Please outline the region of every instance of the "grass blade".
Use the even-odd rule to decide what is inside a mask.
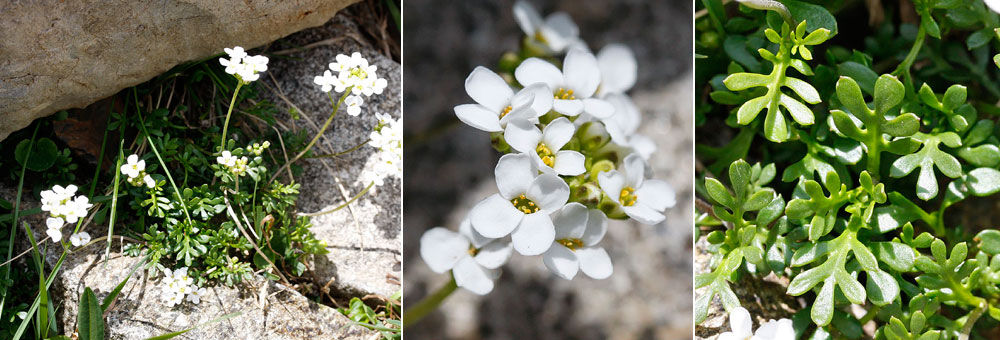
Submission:
[[[48,311],[49,307],[48,291],[45,276],[45,271],[42,262],[42,258],[37,245],[36,241],[28,223],[26,221],[23,226],[30,241],[33,250],[32,255],[39,274],[39,307],[37,311],[37,321],[36,336],[39,338],[47,338],[49,315]],[[29,321],[26,317],[25,322]]]
[[[145,263],[148,255],[142,259],[135,264],[133,266],[130,271],[127,275],[112,291],[103,301],[101,305],[101,310],[107,311],[110,306],[120,293],[125,285],[133,274],[137,271],[138,268]]]
[[[113,240],[112,236],[113,234],[116,217],[117,207],[117,201],[119,190],[121,171],[117,170],[121,168],[122,159],[124,158],[123,150],[124,144],[124,137],[120,141],[119,153],[114,170],[115,173],[113,185],[113,191],[109,215],[109,220],[107,244],[105,251],[104,266],[106,269],[107,263],[110,257],[110,250],[112,246]]]
[[[36,137],[40,124],[36,124],[36,126],[29,143],[28,151],[26,152],[25,161],[21,171],[13,213],[13,221],[11,224],[7,254],[5,261],[10,260],[13,255],[13,247],[16,239],[17,227],[17,221],[19,217],[20,203],[23,190],[24,179],[28,162],[30,159]],[[2,318],[7,294],[7,290],[5,286],[3,292],[0,292],[0,318]],[[12,262],[5,267],[4,274],[4,281],[9,280],[10,268],[14,267]]]

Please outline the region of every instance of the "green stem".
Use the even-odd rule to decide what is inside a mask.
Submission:
[[[306,214],[300,214],[300,216],[306,216],[311,217],[329,214],[337,211],[344,208],[352,203],[369,191],[374,185],[374,182],[372,182],[363,190],[357,194],[352,198],[348,201],[337,207],[330,210],[325,211],[321,212]]]
[[[442,302],[456,290],[457,285],[453,276],[447,283],[432,294],[428,296],[423,300],[417,303],[414,307],[407,309],[404,313],[402,321],[404,328],[417,323],[424,317],[432,311],[438,308]]]
[[[282,171],[298,160],[310,150],[315,145],[332,122],[339,111],[339,108],[345,100],[350,94],[354,86],[348,87],[338,101],[334,102],[332,94],[328,93],[331,103],[333,106],[333,110],[316,135],[304,149],[299,152],[299,153],[280,168],[276,170],[268,182],[273,182]]]
[[[177,200],[180,204],[184,212],[189,227],[194,225],[190,216],[181,192],[177,186],[164,161],[158,152],[157,148],[145,127],[144,119],[141,114],[141,110],[138,105],[137,91],[133,90],[134,93],[137,110],[136,114],[140,121],[140,127],[157,159],[168,179],[173,189],[174,189]]]
[[[912,90],[912,84],[910,72],[910,69],[921,49],[926,35],[926,32],[923,25],[920,25],[914,44],[904,60],[893,72],[893,75],[902,76]]]
[[[220,138],[220,152],[226,149],[226,145],[227,135],[228,126],[232,111],[233,111],[238,94],[244,82],[239,81],[232,98],[228,110],[224,124],[222,134]]]
[[[13,214],[13,221],[11,225],[9,239],[7,255],[5,260],[10,261],[13,254],[13,250],[17,228],[16,228],[19,216],[21,198],[23,191],[23,187],[26,169],[28,164],[40,124],[36,124],[28,149],[25,156],[24,163],[22,167],[18,185]],[[0,317],[2,317],[8,289],[5,285],[3,291],[0,295]],[[9,280],[9,274],[13,266],[11,263],[4,271],[4,281]]]

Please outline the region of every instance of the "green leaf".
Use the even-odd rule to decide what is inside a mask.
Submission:
[[[980,232],[975,236],[975,240],[979,243],[978,248],[988,254],[993,255],[1000,254],[1000,230],[992,229],[987,229]]]
[[[59,152],[57,146],[52,140],[43,137],[38,139],[32,147],[30,140],[23,140],[16,146],[14,155],[17,162],[22,165],[26,165],[28,169],[39,172],[47,170],[53,166],[58,158]],[[31,157],[27,164],[24,163],[27,156],[29,147],[31,147]]]
[[[77,318],[80,340],[103,340],[105,337],[105,327],[103,317],[103,311],[101,307],[98,303],[97,297],[88,286],[80,298],[79,307]]]
[[[969,172],[966,181],[967,186],[972,194],[979,196],[986,196],[991,195],[1000,191],[1000,171],[992,168],[978,168]]]
[[[890,171],[890,176],[896,178],[904,177],[919,166],[920,170],[917,183],[917,196],[925,201],[935,197],[938,192],[937,180],[933,170],[935,166],[943,174],[951,178],[957,178],[961,176],[961,166],[958,160],[953,156],[940,150],[938,146],[943,143],[957,146],[961,144],[959,137],[952,132],[946,132],[935,135],[916,133],[915,138],[922,141],[923,147],[919,152],[901,157],[892,164]]]

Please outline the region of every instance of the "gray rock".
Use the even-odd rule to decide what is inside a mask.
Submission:
[[[316,257],[314,270],[323,285],[332,280],[331,286],[341,295],[358,296],[373,294],[388,297],[400,290],[402,241],[401,224],[401,181],[397,178],[387,178],[384,185],[361,197],[345,209],[312,218],[313,232],[328,245],[329,255]],[[380,53],[364,41],[344,38],[332,43],[290,54],[288,58],[275,58],[269,68],[266,84],[275,90],[265,92],[263,97],[280,107],[299,110],[304,118],[295,121],[289,116],[279,120],[286,122],[294,129],[303,129],[312,137],[318,130],[309,120],[320,126],[328,117],[332,108],[329,97],[313,83],[313,78],[322,73],[338,54],[350,54],[357,51],[378,67],[379,76],[387,79],[388,85],[383,94],[366,97],[362,113],[356,117],[340,112],[315,148],[317,154],[333,153],[348,149],[367,140],[376,122],[375,113],[386,113],[397,118],[401,115],[400,97],[401,83],[400,65]],[[295,181],[302,183],[299,212],[320,212],[338,207],[368,186],[359,179],[361,172],[372,167],[376,160],[376,148],[366,145],[355,151],[336,158],[310,159],[299,162],[304,171]],[[359,37],[357,25],[345,16],[339,15],[326,25],[294,34],[271,47],[277,49],[298,47],[335,37]]]
[[[238,45],[248,48],[259,46],[302,29],[323,24],[338,11],[356,0],[305,0],[301,1],[251,0],[237,2],[201,0],[181,1],[177,0],[145,1],[118,0],[106,1],[87,0],[83,1],[5,1],[0,8],[0,117],[5,123],[0,126],[0,141],[10,133],[26,126],[33,120],[64,109],[81,107],[113,94],[121,89],[144,82],[182,62],[205,58],[221,52],[223,47]]]
[[[187,302],[169,308],[162,302],[160,295],[164,288],[159,277],[150,278],[141,269],[127,283],[106,318],[107,339],[141,339],[181,330],[210,321],[224,315],[238,312],[242,314],[223,321],[195,329],[182,335],[177,339],[307,339],[324,338],[347,339],[370,339],[373,332],[362,327],[353,325],[347,317],[332,308],[312,302],[294,290],[259,277],[236,288],[222,285],[208,287],[208,295],[197,305]],[[95,292],[99,301],[103,300],[128,273],[131,267],[141,259],[112,252],[105,265],[102,246],[93,245],[67,257],[57,283],[56,298],[63,303],[59,313],[65,333],[69,333],[76,328],[79,297],[88,286]]]

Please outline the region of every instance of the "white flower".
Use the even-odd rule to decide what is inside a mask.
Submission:
[[[564,12],[557,12],[551,14],[543,20],[540,14],[531,5],[524,1],[517,1],[513,8],[513,13],[516,21],[524,33],[529,37],[547,46],[555,53],[560,53],[571,46],[586,46],[579,37],[579,29],[570,16]]]
[[[361,111],[361,107],[364,102],[363,98],[359,95],[350,95],[344,100],[344,104],[347,104],[347,113],[352,116],[358,116]]]
[[[121,172],[130,178],[134,178],[139,176],[141,172],[145,170],[145,164],[144,160],[139,159],[137,154],[133,154],[127,157],[127,163],[121,166]]]
[[[63,211],[63,216],[68,223],[76,223],[78,219],[87,216],[87,211],[92,205],[87,197],[81,195],[74,198],[74,200],[66,203],[64,213]]]
[[[370,65],[367,60],[359,52],[355,52],[350,56],[340,54],[336,56],[336,62],[330,64],[329,68],[335,72],[338,72],[337,81],[332,83],[334,90],[339,93],[345,91],[347,87],[352,87],[351,94],[358,95],[363,94],[367,96],[374,94],[381,94],[387,85],[387,80],[378,78],[376,65]]]
[[[565,150],[560,150],[572,138],[576,130],[575,125],[563,116],[552,121],[541,130],[534,124],[524,119],[519,119],[511,122],[504,133],[505,140],[514,150],[531,155],[535,165],[544,173],[553,173],[566,176],[576,176],[585,172],[585,157],[579,151]]]
[[[314,79],[314,83],[321,86],[321,90],[324,92],[329,92],[333,89],[336,84],[339,84],[339,80],[331,74],[330,70],[326,70],[322,76],[316,76]]]
[[[78,247],[86,244],[90,242],[91,236],[86,232],[79,232],[70,236],[70,242],[74,247]]]
[[[217,163],[218,163],[227,167],[231,167],[235,165],[237,158],[232,155],[230,151],[222,151],[221,155],[217,157]]]
[[[242,66],[237,67],[236,71],[242,81],[247,82],[255,81],[259,79],[259,73],[267,70],[268,58],[265,56],[258,55],[254,56],[244,57]]]
[[[58,217],[50,217],[46,219],[46,225],[48,229],[61,229],[65,223],[63,219]]]
[[[224,48],[224,52],[228,54],[231,59],[234,59],[239,60],[245,58],[247,55],[242,47],[238,46],[236,46],[231,49],[229,48]]]
[[[609,277],[613,271],[612,263],[608,254],[603,248],[596,245],[603,237],[607,229],[607,218],[601,211],[588,209],[580,203],[572,202],[553,214],[552,218],[556,233],[555,240],[543,256],[543,262],[554,274],[565,279],[570,280],[575,276],[578,270],[595,279],[603,279]]]
[[[53,212],[60,210],[65,203],[69,201],[77,191],[77,187],[74,185],[68,185],[66,188],[59,185],[55,185],[51,190],[47,190],[40,193],[42,206],[41,209],[51,213],[55,216],[62,215]]]
[[[609,44],[600,50],[596,57],[601,76],[601,80],[600,85],[597,90],[597,96],[602,97],[607,94],[614,93],[625,93],[633,87],[636,81],[637,75],[637,62],[634,54],[631,49],[624,45],[620,44]]]
[[[553,102],[551,91],[544,83],[529,85],[515,94],[509,85],[498,75],[489,69],[480,66],[475,68],[465,81],[465,88],[468,95],[477,103],[459,105],[454,108],[457,117],[463,122],[477,129],[489,132],[496,132],[503,131],[510,120],[517,118],[534,119],[545,114],[552,108]]]
[[[154,188],[156,183],[150,175],[146,174],[143,178],[143,181],[146,186],[151,189]]]
[[[197,289],[192,289],[188,294],[186,298],[186,300],[195,304],[199,304],[201,300],[201,297],[205,296],[207,294],[207,290],[204,288],[199,288]]]
[[[422,236],[420,242],[420,255],[432,270],[439,273],[443,273],[451,270],[457,285],[477,294],[482,295],[489,293],[494,287],[494,281],[500,272],[496,269],[505,264],[512,254],[512,245],[504,240],[487,238],[477,233],[472,227],[467,217],[462,223],[457,233],[442,227],[435,227],[425,232]]]
[[[614,107],[609,103],[600,99],[592,98],[601,82],[601,73],[596,59],[593,54],[585,50],[576,48],[570,50],[566,56],[561,70],[551,63],[539,58],[530,58],[521,63],[515,71],[515,77],[519,83],[528,86],[538,83],[545,83],[551,91],[554,98],[552,109],[567,116],[576,116],[584,112],[601,119],[611,116],[614,112]]]
[[[718,340],[795,340],[795,335],[793,327],[793,322],[789,319],[771,320],[764,324],[757,330],[755,335],[752,330],[752,320],[748,311],[742,307],[738,307],[730,313],[730,332],[725,332],[719,335]]]
[[[386,113],[375,113],[375,116],[379,124],[384,126],[385,125],[389,125],[390,123],[394,123],[395,121],[390,114]]]
[[[229,58],[231,59],[221,58],[220,57],[219,61],[221,65],[225,67],[225,72],[229,74],[236,74],[238,69],[242,66],[241,59]]]
[[[985,4],[993,11],[999,13],[1000,13],[1000,0],[984,0]]]
[[[173,307],[178,304],[180,304],[183,300],[183,295],[174,292],[169,290],[165,290],[161,293],[161,297],[164,303],[169,307]]]
[[[666,208],[671,207],[675,204],[675,192],[665,181],[652,179],[645,180],[645,163],[639,154],[631,154],[624,159],[622,171],[614,170],[598,173],[598,183],[604,193],[618,204],[628,216],[644,224],[657,224],[666,218],[662,213]]]
[[[495,169],[495,176],[499,192],[482,200],[470,212],[471,223],[475,230],[484,236],[492,238],[499,238],[510,234],[515,249],[522,255],[538,255],[544,253],[555,239],[555,230],[549,215],[565,205],[569,196],[569,186],[557,175],[547,174],[540,175],[529,154],[508,154],[501,157]]]

